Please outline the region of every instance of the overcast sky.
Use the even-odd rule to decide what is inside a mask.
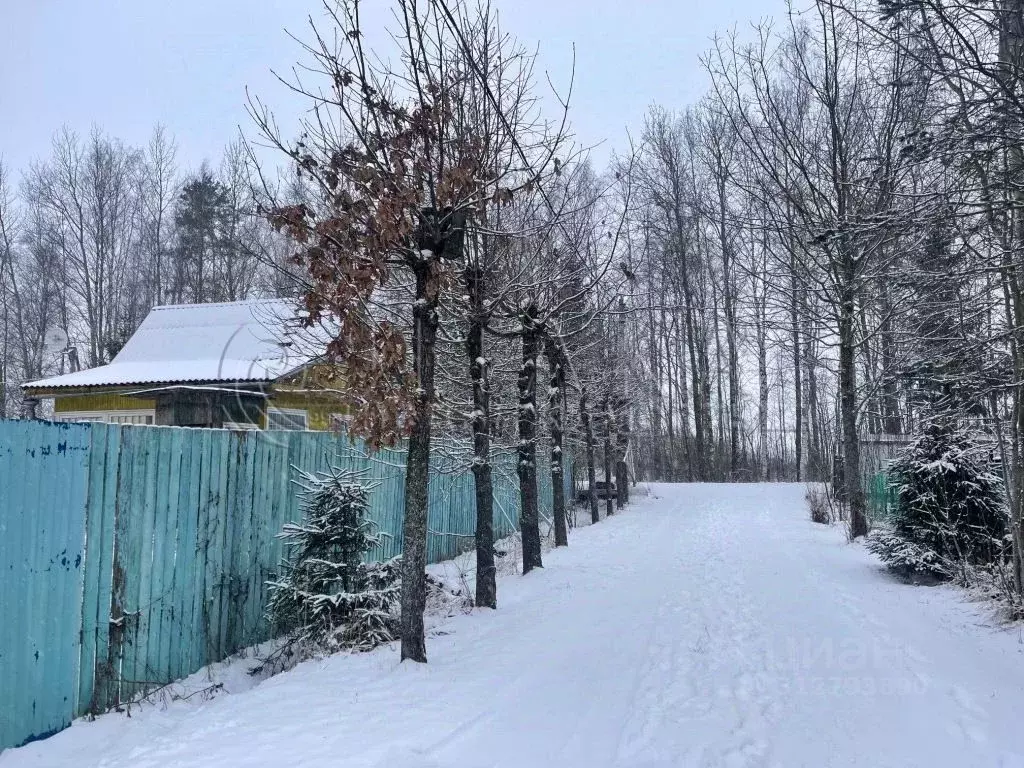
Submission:
[[[287,71],[301,54],[284,30],[303,34],[306,16],[320,7],[316,0],[0,0],[0,156],[15,171],[46,155],[53,133],[63,125],[84,134],[94,124],[132,144],[144,144],[156,123],[164,124],[177,141],[181,166],[196,166],[204,159],[217,160],[226,142],[250,127],[244,107],[246,86],[270,104],[284,118],[296,107],[269,71]],[[699,98],[708,83],[698,60],[714,34],[783,12],[783,0],[496,0],[504,28],[532,46],[540,44],[541,66],[559,85],[567,81],[575,43],[577,72],[572,119],[578,137],[588,144],[605,142],[596,159],[625,144],[627,127],[636,130],[648,105],[655,102],[679,109]],[[363,0],[368,25],[386,21],[387,0]]]

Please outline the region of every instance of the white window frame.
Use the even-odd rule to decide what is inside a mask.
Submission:
[[[251,422],[238,422],[226,421],[223,425],[224,429],[235,431],[259,431],[259,425]]]
[[[58,412],[54,413],[54,420],[62,422],[90,422],[111,423],[132,426],[153,426],[155,422],[155,409],[138,409],[136,410],[97,411]],[[142,423],[122,420],[121,419],[142,418]],[[148,416],[149,422],[144,421]]]
[[[105,414],[98,412],[56,412],[53,416],[53,421],[68,423],[101,423],[106,421]]]
[[[277,431],[309,431],[309,418],[308,411],[304,409],[286,408],[280,408],[271,406],[267,408],[266,423],[266,430],[274,429],[271,425],[271,415],[275,413],[292,417],[301,417],[304,426],[300,429],[278,429]]]

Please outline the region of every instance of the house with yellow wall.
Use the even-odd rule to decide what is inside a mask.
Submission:
[[[97,421],[128,424],[245,429],[325,430],[340,428],[345,422],[345,410],[337,394],[315,388],[310,381],[313,366],[319,364],[327,340],[325,336],[299,327],[293,303],[276,299],[207,304],[159,306],[152,310],[136,332],[109,364],[23,384],[26,398],[53,400],[53,418],[60,421]]]

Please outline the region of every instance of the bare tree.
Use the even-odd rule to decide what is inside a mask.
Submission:
[[[391,442],[408,431],[405,514],[403,532],[402,659],[426,661],[423,625],[427,528],[427,488],[433,413],[436,401],[436,354],[442,306],[456,296],[458,271],[464,261],[467,230],[487,220],[486,211],[542,186],[547,176],[560,170],[553,145],[524,135],[536,129],[521,112],[507,111],[495,95],[506,86],[502,78],[523,76],[515,61],[510,68],[485,70],[471,42],[495,24],[487,8],[472,9],[460,3],[398,1],[391,35],[399,46],[393,67],[365,49],[359,2],[326,5],[333,33],[312,29],[314,42],[305,47],[313,70],[327,79],[328,91],[292,84],[313,106],[301,140],[291,145],[280,138],[268,113],[255,101],[252,112],[265,137],[293,158],[297,171],[311,180],[316,204],[284,205],[273,210],[271,220],[297,242],[296,262],[308,271],[312,285],[303,298],[310,324],[329,318],[338,330],[326,353],[344,370],[346,388],[364,399],[352,425],[375,445]],[[495,119],[490,125],[475,121],[472,106],[480,96],[490,104]],[[408,295],[405,311],[380,301]],[[410,321],[408,341],[402,324]]]

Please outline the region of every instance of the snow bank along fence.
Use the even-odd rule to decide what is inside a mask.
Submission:
[[[270,629],[263,617],[267,579],[281,561],[281,542],[275,537],[284,522],[298,518],[294,468],[315,472],[332,465],[361,471],[377,485],[371,496],[372,517],[390,537],[382,557],[400,554],[405,459],[399,449],[367,455],[358,444],[325,432],[255,432],[0,420],[0,749],[42,737],[68,726],[73,717],[105,710],[268,638]],[[429,559],[445,560],[472,546],[475,523],[474,481],[458,445],[442,444],[433,455],[429,502]],[[505,453],[495,460],[495,522],[497,536],[506,536],[517,528],[519,507],[514,457]],[[539,450],[540,507],[549,516],[551,508],[550,465]],[[571,470],[565,480],[571,493]]]

